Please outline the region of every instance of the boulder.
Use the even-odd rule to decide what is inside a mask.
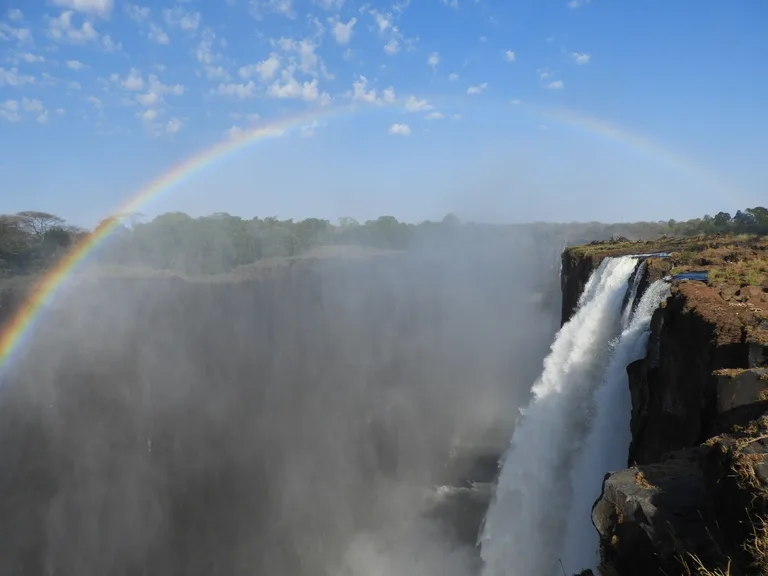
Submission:
[[[601,540],[602,559],[601,572],[620,574],[624,576],[645,576],[651,574],[684,574],[683,562],[693,554],[708,566],[721,566],[727,562],[714,546],[712,516],[706,483],[702,473],[703,449],[694,449],[677,451],[661,462],[637,466],[607,475],[604,481],[602,493],[593,509],[592,519]]]
[[[714,372],[717,378],[716,391],[716,425],[719,432],[724,432],[737,424],[747,422],[759,417],[768,410],[768,369],[760,368],[752,369],[737,369],[721,370]]]
[[[768,574],[768,416],[763,416],[743,426],[736,426],[734,431],[709,440],[706,445],[709,449],[704,474],[723,539],[723,551],[732,559],[737,570],[748,574]]]

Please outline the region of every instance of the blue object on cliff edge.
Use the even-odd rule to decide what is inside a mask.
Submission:
[[[708,271],[704,270],[702,271],[690,271],[677,274],[673,276],[668,276],[663,279],[669,282],[677,280],[686,280],[699,281],[708,284]]]

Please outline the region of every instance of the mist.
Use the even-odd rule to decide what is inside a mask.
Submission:
[[[421,243],[405,252],[357,250],[268,261],[226,275],[194,277],[100,266],[98,262],[71,277],[38,322],[30,343],[0,378],[0,573],[27,575],[239,574],[365,576],[404,574],[460,576],[477,573],[480,565],[476,539],[499,457],[508,445],[518,407],[525,403],[559,323],[558,254],[562,246],[521,228],[493,241],[468,234],[455,241]],[[476,503],[469,513],[458,500],[464,498]]]

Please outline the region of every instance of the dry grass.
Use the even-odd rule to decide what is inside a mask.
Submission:
[[[731,563],[729,558],[725,571],[719,568],[712,570],[708,569],[697,555],[686,553],[686,556],[677,557],[683,568],[683,573],[687,576],[730,576]]]
[[[752,521],[752,536],[745,543],[743,547],[745,551],[753,560],[752,567],[756,568],[759,574],[768,574],[768,521],[762,516]]]
[[[768,457],[768,454],[760,453],[737,453],[733,459],[733,469],[743,486],[747,487],[753,491],[760,491],[764,490],[764,486],[755,473],[755,466],[764,463]]]
[[[634,474],[634,480],[637,485],[647,490],[655,490],[659,488],[649,482],[644,473],[643,470],[640,470]]]
[[[590,244],[569,248],[574,256],[602,257],[633,253],[667,252],[673,275],[694,270],[707,270],[712,284],[724,283],[740,286],[763,286],[768,279],[768,237],[762,236],[736,235],[738,236],[700,236],[689,238],[666,239],[646,242],[607,242]]]

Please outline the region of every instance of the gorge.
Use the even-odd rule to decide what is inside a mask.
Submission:
[[[110,268],[75,276],[46,312],[22,354],[0,373],[0,572],[26,575],[259,574],[514,576],[597,569],[603,574],[705,574],[709,573],[760,574],[766,569],[764,463],[768,430],[768,289],[765,238],[712,236],[644,242],[612,241],[568,247],[561,254],[559,303],[557,266],[541,264],[561,246],[534,244],[521,234],[499,245],[293,258],[205,279]],[[18,306],[23,290],[0,291],[0,322]]]

